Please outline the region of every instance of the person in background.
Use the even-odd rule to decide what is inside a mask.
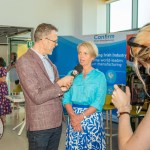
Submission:
[[[119,134],[118,136],[119,140],[119,150],[134,150],[132,149],[141,150],[149,150],[150,148],[150,129],[149,131],[150,125],[150,106],[144,118],[136,130],[135,133],[133,133],[130,122],[130,112],[131,108],[130,103],[130,92],[129,87],[126,87],[126,93],[125,93],[116,85],[114,85],[114,90],[112,96],[112,101],[115,106],[118,110],[119,120],[119,128],[118,126]],[[147,71],[150,76],[150,24],[147,24],[147,25],[140,29],[139,33],[134,37],[128,41],[128,42],[131,47],[130,53],[133,58],[134,58],[134,62],[137,76],[138,76],[142,83],[143,83],[146,94],[149,96],[149,93],[147,93],[146,86],[142,78],[141,77],[138,67],[139,63],[143,65],[147,70]]]
[[[59,145],[60,138],[62,129],[62,107],[61,98],[64,91],[68,90],[72,83],[73,77],[71,76],[67,76],[63,78],[59,79],[58,72],[56,66],[51,62],[47,56],[48,54],[52,54],[53,49],[58,45],[57,43],[58,39],[57,32],[57,28],[51,24],[43,23],[36,28],[34,35],[35,42],[33,47],[30,49],[23,55],[19,58],[16,64],[17,73],[19,77],[20,83],[24,94],[26,106],[26,119],[27,135],[29,143],[29,150],[57,150]]]
[[[6,78],[7,72],[5,68],[5,62],[3,58],[1,56],[0,58],[0,118],[1,118],[4,125],[5,125],[6,121],[6,115],[11,113],[11,105],[9,100],[5,98],[7,97],[4,96],[8,95],[8,89],[6,81]]]
[[[66,132],[66,150],[67,150],[82,149],[80,150],[87,149],[85,150],[91,149],[106,150],[105,134],[103,126],[103,119],[102,110],[105,100],[106,93],[107,89],[106,79],[104,73],[92,67],[92,62],[98,55],[98,50],[95,44],[94,43],[89,41],[90,42],[84,42],[78,45],[77,49],[78,51],[78,57],[79,63],[83,66],[83,70],[81,74],[80,74],[76,77],[75,78],[71,87],[64,95],[63,100],[63,104],[67,111],[69,116],[69,119]]]
[[[15,66],[17,59],[17,53],[13,52],[10,54],[10,63],[7,68],[7,72],[9,73],[10,83],[10,93],[13,93],[13,91],[16,87],[15,81],[18,80],[18,76],[16,70],[16,66]]]

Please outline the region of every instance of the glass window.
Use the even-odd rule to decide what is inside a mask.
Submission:
[[[139,28],[146,24],[150,22],[150,0],[138,0],[138,26]]]
[[[128,30],[132,28],[132,0],[118,0],[120,1],[112,2],[110,5],[110,32],[122,31],[123,30]]]

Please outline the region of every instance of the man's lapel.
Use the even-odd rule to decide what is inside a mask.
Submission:
[[[39,66],[40,66],[41,69],[49,80],[50,80],[45,68],[42,61],[39,57],[35,52],[32,52],[34,51],[29,49],[29,51],[33,58],[35,63]]]
[[[55,81],[58,77],[58,74],[56,68],[49,58],[47,58],[47,59],[53,68],[55,79]]]

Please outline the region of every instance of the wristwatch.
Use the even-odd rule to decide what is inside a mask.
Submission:
[[[83,118],[86,119],[87,118],[85,114],[83,113],[85,112],[82,112]]]

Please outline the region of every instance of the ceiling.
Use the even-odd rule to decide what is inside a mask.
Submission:
[[[4,26],[0,25],[0,44],[8,44],[9,39],[8,41],[8,39],[12,37],[23,35],[27,33],[31,33],[32,32],[32,28],[23,27],[9,26]]]
[[[0,24],[0,37],[9,37],[17,35],[28,32],[31,32],[31,28],[22,27],[8,26],[1,26]]]

